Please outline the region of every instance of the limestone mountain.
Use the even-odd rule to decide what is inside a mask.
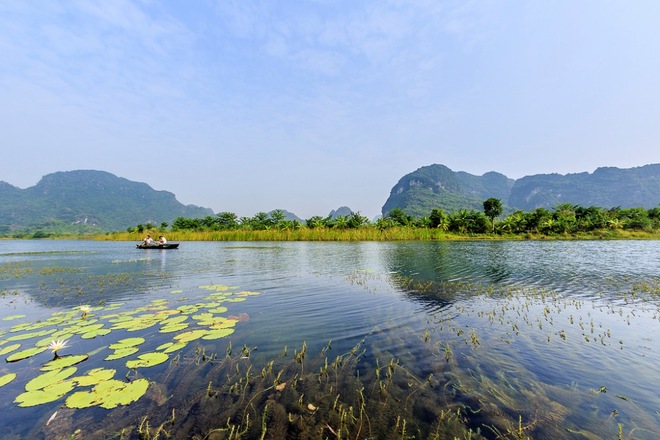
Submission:
[[[649,209],[660,205],[660,163],[627,169],[621,169],[613,167],[604,167],[596,169],[592,174],[586,172],[566,175],[552,174],[544,174],[528,176],[518,179],[512,189],[508,199],[508,205],[523,210],[532,210],[539,207],[550,208],[563,203],[577,204],[584,207],[595,206],[606,208],[620,207],[624,208],[641,207]]]
[[[625,169],[610,167],[597,168],[593,173],[531,175],[515,180],[496,172],[490,172],[477,176],[462,172],[456,172],[443,165],[435,164],[423,167],[402,177],[392,189],[388,198],[382,209],[383,216],[398,207],[408,214],[417,217],[428,216],[433,208],[438,208],[449,212],[461,209],[483,210],[483,201],[491,197],[500,199],[507,211],[518,209],[529,211],[542,207],[549,209],[563,203],[567,203],[586,207],[595,206],[605,208],[620,207],[624,208],[639,207],[649,209],[660,205],[660,163]]]
[[[507,200],[515,181],[497,172],[489,172],[480,177],[464,172],[455,172],[443,165],[433,164],[419,169],[402,177],[392,189],[390,195],[382,209],[383,217],[393,209],[398,208],[415,217],[428,216],[433,208],[439,208],[449,212],[461,209],[482,209],[483,200],[493,197],[502,200]]]
[[[172,192],[155,190],[145,183],[131,181],[103,171],[87,170],[56,172],[45,176],[33,187],[21,189],[0,181],[0,233],[43,225],[54,221],[69,224],[94,226],[100,230],[107,231],[124,230],[129,227],[150,223],[158,226],[163,222],[171,223],[177,217],[202,217],[214,214],[211,209],[190,205],[184,205],[177,201]]]
[[[349,207],[345,206],[341,206],[335,210],[332,210],[329,214],[330,219],[334,219],[341,216],[346,217],[350,216],[353,212]]]

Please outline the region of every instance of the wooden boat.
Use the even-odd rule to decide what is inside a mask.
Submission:
[[[158,244],[148,245],[141,243],[140,243],[135,246],[140,249],[177,249],[179,245],[178,243],[172,243]]]

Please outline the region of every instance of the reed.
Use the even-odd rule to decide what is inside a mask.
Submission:
[[[567,235],[521,234],[480,234],[447,232],[439,229],[416,227],[392,227],[383,229],[373,226],[342,229],[336,228],[312,228],[302,227],[294,229],[285,228],[281,229],[274,228],[263,230],[242,229],[226,230],[207,230],[195,231],[191,230],[161,231],[155,229],[141,232],[117,232],[108,234],[83,237],[103,241],[129,241],[140,242],[148,232],[153,235],[162,233],[166,234],[169,241],[330,241],[429,241],[446,240],[453,241],[476,240],[589,240],[612,239],[660,239],[660,233],[643,231],[631,231],[625,230],[607,231],[606,235],[597,231],[590,233],[579,233]]]

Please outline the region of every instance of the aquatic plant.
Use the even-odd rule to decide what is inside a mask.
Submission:
[[[66,347],[68,340],[54,340],[49,344],[47,348],[50,349],[53,354],[57,357],[60,350]]]
[[[92,310],[91,306],[87,305],[83,305],[79,307],[81,313],[81,317],[85,318],[90,311]]]

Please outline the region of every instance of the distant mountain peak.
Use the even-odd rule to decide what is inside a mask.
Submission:
[[[483,200],[493,197],[500,199],[508,209],[519,209],[529,211],[540,207],[551,208],[561,203],[577,204],[585,207],[594,206],[609,208],[617,206],[651,208],[660,205],[660,164],[653,164],[627,169],[612,167],[602,167],[591,173],[585,172],[563,175],[555,173],[526,176],[516,181],[492,170],[478,177],[462,171],[455,172],[444,165],[435,164],[422,167],[402,177],[392,189],[388,198],[382,209],[383,216],[393,209],[398,208],[415,217],[428,216],[434,207],[449,212],[462,209],[483,210]]]
[[[334,219],[341,216],[344,217],[350,216],[353,212],[349,207],[345,206],[341,206],[335,210],[332,210],[329,214],[330,219]]]
[[[72,224],[92,224],[103,230],[121,230],[141,224],[151,223],[157,225],[163,222],[170,222],[179,216],[190,217],[202,217],[213,214],[212,209],[180,204],[172,192],[155,190],[145,183],[131,181],[105,171],[90,170],[59,171],[46,175],[34,186],[23,190],[14,187],[0,185],[0,191],[10,193],[12,197],[3,197],[3,203],[0,207],[0,225],[5,229],[15,229],[54,220]]]

